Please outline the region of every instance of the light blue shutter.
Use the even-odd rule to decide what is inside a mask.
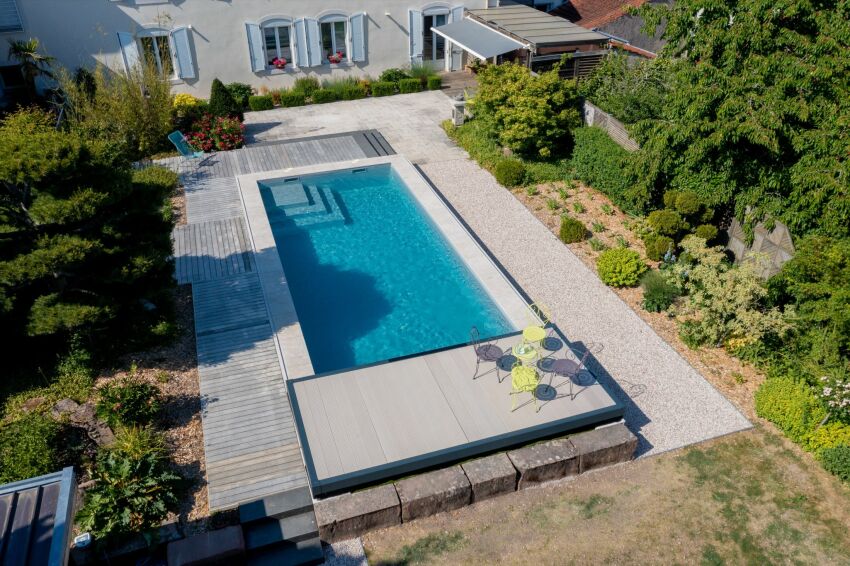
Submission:
[[[140,53],[134,35],[127,32],[117,32],[118,41],[122,53],[122,57],[125,68],[125,70],[129,73],[140,65]]]
[[[179,27],[172,30],[171,34],[176,54],[176,58],[178,66],[178,77],[182,79],[194,79],[196,76],[194,61],[191,49],[190,38],[191,30],[187,27]]]
[[[365,23],[366,19],[365,14],[361,13],[353,15],[350,19],[351,41],[351,60],[355,62],[360,62],[365,61],[366,57]]]
[[[302,19],[298,19],[293,22],[292,28],[294,32],[294,40],[295,50],[294,54],[295,62],[295,66],[301,67],[305,67],[309,66],[307,39],[305,21]]]
[[[23,31],[22,24],[18,10],[17,5],[15,0],[0,0],[0,32],[6,32]]]
[[[308,56],[308,66],[312,67],[322,65],[322,51],[318,20],[305,18],[306,36]]]
[[[412,63],[421,63],[423,50],[423,20],[421,11],[413,10],[409,10],[409,23],[410,45],[410,57]]]
[[[246,28],[248,40],[250,62],[252,71],[257,72],[265,70],[266,65],[263,47],[263,36],[259,25],[255,23],[246,23]]]
[[[461,21],[463,19],[464,11],[464,5],[459,5],[461,6],[456,6],[451,8],[451,21],[452,23]]]

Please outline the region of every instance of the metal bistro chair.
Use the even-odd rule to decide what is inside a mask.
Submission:
[[[511,372],[511,391],[512,405],[511,412],[515,411],[517,407],[516,403],[517,395],[524,393],[530,393],[535,407],[535,412],[539,412],[539,408],[536,391],[540,381],[540,377],[537,371],[532,367],[525,365],[518,361],[514,366]]]
[[[570,358],[570,349],[566,348],[564,357],[553,360],[546,365],[548,371],[554,376],[556,375],[560,377],[566,378],[569,385],[570,399],[574,400],[576,395],[573,392],[573,387],[574,381],[578,380],[578,377],[582,370],[587,370],[585,363],[591,352],[590,349],[586,349],[579,360]],[[551,387],[552,378],[550,378],[550,385]]]
[[[479,374],[480,366],[482,362],[494,363],[503,357],[504,353],[500,348],[493,343],[481,343],[480,334],[476,326],[472,326],[470,332],[470,342],[473,348],[476,358],[476,368],[473,376],[473,380],[479,377],[498,370],[497,366],[483,373]]]
[[[527,315],[527,325],[523,331],[523,341],[526,342],[539,344],[540,349],[550,352],[554,352],[560,349],[563,345],[562,341],[553,335],[554,331],[554,325],[552,321],[551,311],[546,305],[540,302],[529,304]]]

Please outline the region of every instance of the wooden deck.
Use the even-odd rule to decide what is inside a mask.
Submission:
[[[256,270],[256,260],[235,175],[385,155],[391,151],[377,132],[357,132],[349,134],[250,146],[240,150],[214,154],[199,163],[188,164],[175,157],[157,162],[181,172],[186,194],[187,224],[174,229],[175,276],[180,284],[192,283],[193,291],[209,506],[211,513],[287,490],[308,485],[279,355],[273,335],[268,310]]]
[[[589,372],[582,372],[573,385],[574,399],[569,396],[569,381],[555,377],[552,388],[540,388],[539,413],[535,411],[529,394],[519,395],[517,409],[511,413],[510,376],[502,373],[503,381],[499,383],[495,371],[474,380],[475,359],[470,346],[464,346],[425,355],[333,374],[290,380],[288,384],[314,495],[330,494],[409,473],[414,470],[446,463],[621,418],[624,409]],[[503,350],[518,342],[519,336],[499,340],[498,344]],[[555,356],[564,357],[564,348]]]

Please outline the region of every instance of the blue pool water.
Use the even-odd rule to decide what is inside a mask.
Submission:
[[[484,338],[511,332],[511,324],[434,225],[390,165],[261,182],[260,189],[315,372],[333,371],[468,342],[470,327],[476,325]]]

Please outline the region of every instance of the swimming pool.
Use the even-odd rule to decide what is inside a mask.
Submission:
[[[387,164],[318,174],[262,180],[257,183],[315,373],[339,370],[468,342],[470,327],[476,325],[484,339],[516,330],[416,200],[392,166]]]

